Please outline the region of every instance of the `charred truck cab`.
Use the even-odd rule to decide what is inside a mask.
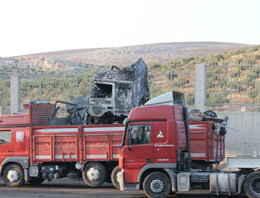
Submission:
[[[90,95],[88,98],[88,102],[87,107],[88,107],[86,124],[111,124],[117,122],[122,123],[129,113],[132,108],[142,105],[149,99],[149,92],[147,80],[147,69],[146,65],[142,59],[139,59],[136,63],[126,68],[122,69],[114,66],[109,70],[98,73],[94,78],[91,89]]]

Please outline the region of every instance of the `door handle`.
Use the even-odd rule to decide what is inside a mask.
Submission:
[[[8,152],[14,152],[12,150],[8,150]]]
[[[154,160],[150,158],[149,158],[145,160],[147,161],[145,162],[152,162]]]

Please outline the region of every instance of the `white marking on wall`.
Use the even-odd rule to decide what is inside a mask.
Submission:
[[[57,133],[70,132],[78,132],[78,128],[56,128],[54,129],[45,129],[35,130],[36,132],[45,133],[43,132],[48,133],[54,133],[59,132]]]
[[[205,153],[191,153],[191,157],[205,157],[206,156]]]
[[[189,128],[192,129],[205,129],[206,128],[204,124],[198,124],[196,125],[189,125]]]
[[[58,134],[51,135],[47,134],[49,135],[34,135],[34,137],[51,137],[49,136],[54,137],[76,137],[76,133],[75,135],[56,135]]]
[[[159,145],[155,144],[154,146],[161,147],[173,147],[175,145]]]
[[[102,132],[117,131],[124,131],[124,127],[94,127],[92,128],[84,128],[84,132]]]
[[[107,147],[108,145],[107,144],[103,145],[88,145],[87,143],[86,148],[89,147]]]
[[[106,159],[107,157],[107,155],[86,155],[86,158],[89,159]]]
[[[51,159],[51,156],[49,155],[36,155],[36,159]]]
[[[120,156],[120,154],[113,154],[113,158],[119,158]]]
[[[76,159],[76,155],[62,155],[64,156],[60,155],[55,155],[55,159]]]
[[[207,131],[191,131],[189,132],[194,134],[197,133],[205,133]]]

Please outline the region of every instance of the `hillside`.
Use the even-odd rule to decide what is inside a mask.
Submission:
[[[204,56],[191,56],[180,59],[172,59],[165,63],[148,61],[148,68],[149,72],[148,79],[151,97],[167,92],[171,87],[176,91],[180,91],[185,93],[185,98],[187,106],[194,106],[195,67],[197,63],[202,63],[212,65],[221,65],[221,67],[208,67],[207,80],[208,78],[207,87],[209,91],[207,104],[217,104],[223,109],[221,104],[228,104],[230,100],[230,86],[232,86],[232,102],[239,103],[260,104],[260,66],[252,67],[244,65],[260,64],[260,45],[251,47],[247,45],[243,48],[239,48],[234,50],[221,52]],[[22,104],[29,102],[29,101],[42,100],[53,102],[58,99],[68,101],[74,97],[87,95],[88,93],[93,75],[98,70],[105,67],[83,63],[78,63],[67,60],[33,56],[16,57],[0,59],[0,106],[10,106],[10,87],[9,74],[16,72],[20,74],[26,74],[22,79],[21,90],[22,100]],[[232,76],[230,79],[230,63],[238,66],[232,68]],[[44,72],[40,75],[36,75],[40,71]],[[133,60],[131,64],[137,61]],[[34,74],[29,77],[28,74]],[[78,75],[75,74],[77,69]]]
[[[195,57],[203,57],[212,54],[221,53],[235,49],[250,48],[251,45],[228,43],[206,42],[184,42],[182,43],[169,43],[153,44],[133,46],[113,48],[85,49],[60,51],[26,55],[22,56],[4,58],[0,58],[0,76],[8,76],[12,73],[16,73],[24,75],[33,74],[42,72],[46,74],[52,74],[75,73],[75,71],[92,74],[105,67],[114,65],[119,66],[128,66],[136,62],[141,57],[148,65],[156,63],[162,64],[166,64],[174,60],[180,60],[184,58]]]
[[[40,57],[55,60],[63,60],[71,62],[86,64],[99,65],[104,65],[113,66],[111,65],[124,66],[129,65],[133,63],[141,57],[147,63],[157,62],[162,63],[167,63],[174,59],[181,59],[187,57],[197,56],[199,57],[231,50],[237,49],[243,47],[250,47],[250,45],[231,43],[209,42],[182,42],[180,43],[163,43],[142,45],[122,47],[108,48],[86,49],[70,50],[44,53],[27,55],[21,57],[25,58]]]

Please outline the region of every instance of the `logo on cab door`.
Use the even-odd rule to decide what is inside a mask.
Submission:
[[[164,136],[162,132],[161,133],[161,129],[157,136],[157,138],[164,138]]]
[[[17,132],[16,133],[16,142],[23,142],[24,140],[24,132],[23,131],[19,131]]]

